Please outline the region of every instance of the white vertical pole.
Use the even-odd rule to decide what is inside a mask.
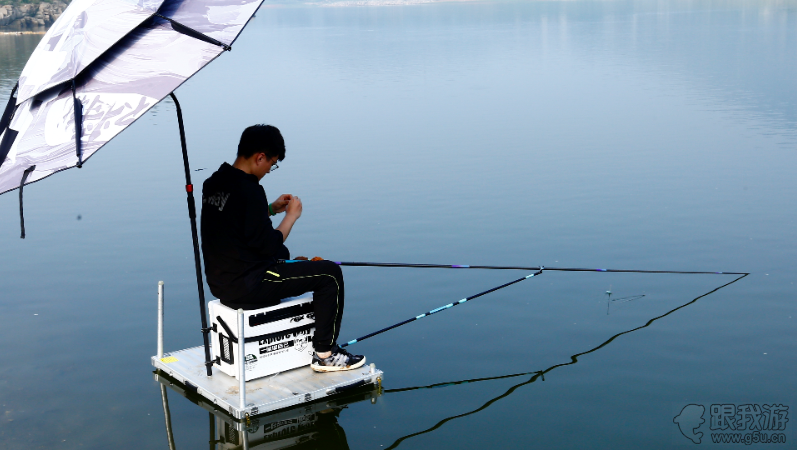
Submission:
[[[243,449],[245,450],[249,450],[248,436],[248,432],[246,428],[244,428],[241,433],[242,437]]]
[[[163,358],[163,329],[164,307],[164,282],[159,280],[158,287],[158,324],[157,351],[157,355],[158,359]]]
[[[242,411],[246,409],[245,386],[245,346],[244,323],[244,310],[239,308],[237,313],[238,319],[238,342],[239,382],[239,393],[240,407]]]

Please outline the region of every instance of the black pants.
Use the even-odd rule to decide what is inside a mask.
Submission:
[[[281,299],[297,296],[312,291],[316,329],[313,344],[316,352],[325,352],[331,350],[339,335],[344,305],[344,285],[342,272],[339,266],[332,261],[308,261],[278,264],[271,267],[265,272],[259,286],[252,292],[234,302],[221,301],[228,307],[248,310],[277,305]]]

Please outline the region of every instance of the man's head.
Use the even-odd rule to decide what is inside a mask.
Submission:
[[[263,153],[269,158],[277,157],[280,162],[285,158],[285,144],[280,132],[276,127],[269,125],[259,124],[248,127],[243,132],[238,147],[237,157],[249,158],[256,153]]]
[[[246,128],[242,134],[238,147],[237,157],[233,166],[255,176],[260,179],[272,170],[278,161],[282,161],[285,156],[285,144],[280,132],[275,126],[259,124]]]

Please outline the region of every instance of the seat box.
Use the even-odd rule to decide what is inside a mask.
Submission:
[[[260,309],[244,311],[245,371],[245,380],[247,381],[311,364],[313,350],[312,340],[315,332],[315,323],[313,310],[312,295],[282,299],[279,305]],[[239,370],[237,310],[224,306],[218,299],[208,303],[211,331],[212,351],[214,363],[221,371],[237,379]]]

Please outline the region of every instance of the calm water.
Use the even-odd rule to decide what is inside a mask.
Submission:
[[[686,404],[783,404],[797,409],[797,330],[795,234],[797,207],[797,4],[788,1],[476,2],[364,7],[272,4],[262,8],[232,50],[176,91],[185,112],[191,162],[197,186],[223,161],[232,161],[240,130],[257,121],[278,125],[287,139],[287,159],[263,184],[272,196],[285,192],[301,195],[306,209],[288,243],[294,253],[345,260],[741,271],[752,275],[692,302],[735,278],[716,275],[649,275],[551,272],[354,346],[387,374],[377,402],[353,401],[336,418],[350,449],[386,448],[407,435],[400,448],[662,448],[693,445],[672,421]],[[156,286],[163,279],[167,289],[166,348],[172,351],[201,343],[179,142],[173,105],[165,100],[96,155],[83,169],[64,172],[25,189],[27,240],[19,240],[17,192],[0,197],[1,298],[0,439],[3,448],[168,448],[159,384],[153,380],[149,357],[156,352]],[[349,339],[516,278],[523,272],[346,268],[347,306],[342,338]],[[171,417],[177,449],[208,448],[208,412],[170,391]],[[40,36],[0,36],[0,99],[3,103]],[[787,448],[797,440],[792,414],[785,444],[764,447]],[[480,378],[489,379],[429,389],[403,389]]]

